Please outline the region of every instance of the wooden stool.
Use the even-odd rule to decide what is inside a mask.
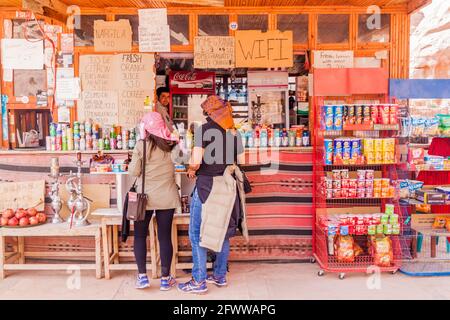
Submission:
[[[73,265],[73,263],[59,264],[26,264],[26,257],[81,257],[92,256],[92,253],[86,252],[25,252],[24,237],[78,237],[83,236],[95,238],[95,264],[79,264],[80,269],[85,270],[96,270],[96,279],[100,279],[102,275],[101,264],[101,229],[99,223],[93,223],[87,226],[69,228],[69,225],[65,223],[59,224],[54,224],[48,223],[40,226],[25,228],[0,228],[0,279],[5,279],[5,270],[67,270],[68,266]],[[5,237],[17,237],[17,241],[18,245],[17,252],[6,253],[5,241]]]
[[[119,251],[119,240],[118,236],[119,234],[118,227],[122,225],[122,215],[111,215],[102,217],[101,222],[103,245],[104,271],[106,280],[111,278],[111,270],[137,270],[137,266],[136,263],[120,263],[120,257],[134,257],[134,253],[122,252]],[[151,220],[149,228],[150,240],[150,250],[151,264],[147,264],[147,269],[151,271],[151,277],[156,279],[157,275],[156,268],[157,262],[157,247],[155,239],[154,221],[155,217],[153,216]]]

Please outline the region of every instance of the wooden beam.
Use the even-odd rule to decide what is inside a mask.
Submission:
[[[29,9],[35,11],[35,12],[44,13],[44,9],[49,9],[57,13],[58,15],[67,16],[67,10],[68,6],[61,1],[59,0],[22,0],[22,7],[25,9]],[[38,11],[39,6],[40,7],[40,11]]]
[[[168,4],[172,3],[177,4],[194,5],[203,6],[207,6],[224,7],[225,3],[225,1],[223,0],[167,0]]]
[[[433,0],[410,0],[408,3],[408,14],[411,14],[424,7],[425,6],[429,5],[432,1]]]

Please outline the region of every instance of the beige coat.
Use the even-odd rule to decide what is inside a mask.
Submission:
[[[147,140],[147,151],[151,156],[146,158],[145,183],[145,193],[148,195],[147,210],[160,210],[177,208],[181,206],[178,188],[175,179],[175,172],[174,165],[171,158],[171,153],[162,151],[161,149],[157,148],[150,152],[150,142]],[[143,153],[143,142],[139,139],[133,151],[132,161],[129,165],[129,174],[137,178],[137,193],[141,192],[142,177],[141,176]]]
[[[200,246],[217,252],[221,251],[228,228],[236,197],[236,188],[238,188],[239,194],[241,201],[241,212],[243,213],[242,226],[242,230],[244,238],[248,242],[249,240],[247,224],[247,217],[245,205],[245,195],[243,183],[243,175],[240,169],[234,165],[229,165],[225,171],[223,176],[218,176],[213,178],[213,184],[212,189],[206,201],[202,206],[202,220],[200,232]],[[238,181],[236,181],[232,176],[234,171]]]

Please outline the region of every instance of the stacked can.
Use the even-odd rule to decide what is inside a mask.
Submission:
[[[57,124],[56,133],[56,151],[61,151],[62,149],[62,124],[60,123]]]
[[[325,165],[332,165],[333,163],[333,140],[331,139],[324,139],[324,161]]]
[[[73,129],[74,145],[74,150],[80,150],[80,124],[77,120],[76,122],[75,120]]]
[[[342,106],[333,106],[333,130],[342,130],[343,128],[343,120],[344,106],[340,105]]]
[[[330,130],[334,130],[334,110],[333,106],[323,106],[323,116],[324,122],[323,127],[324,125],[325,130],[329,131]]]
[[[50,150],[52,151],[56,151],[56,134],[57,124],[55,123],[51,123],[50,126],[50,139],[47,140],[50,140]]]
[[[63,151],[67,151],[68,149],[68,144],[67,127],[68,127],[67,124],[62,124],[62,149]]]
[[[68,151],[72,151],[74,148],[74,142],[73,133],[73,129],[69,127],[68,126],[66,131],[67,137],[67,149]]]

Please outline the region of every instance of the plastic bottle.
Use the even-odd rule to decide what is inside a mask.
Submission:
[[[252,148],[254,146],[253,131],[254,130],[249,130],[247,133],[247,147]]]
[[[260,132],[260,145],[262,148],[266,148],[268,145],[268,137],[267,130],[266,128],[262,128]]]
[[[268,147],[273,147],[274,145],[274,143],[273,130],[269,128],[268,131]]]
[[[104,150],[111,150],[110,145],[110,139],[111,138],[107,137],[105,138],[104,139]]]
[[[309,132],[306,128],[303,132],[302,141],[303,146],[308,146],[310,145],[310,141]]]
[[[260,147],[260,134],[259,129],[257,126],[256,130],[253,131],[254,147],[256,148]]]
[[[289,130],[288,135],[289,139],[288,144],[289,142],[289,147],[294,147],[296,144],[296,131],[294,130]]]
[[[117,137],[117,149],[121,150],[123,146],[122,140],[122,136],[119,134]]]
[[[286,128],[282,128],[284,129],[281,131],[280,131],[282,147],[288,147],[289,145],[289,141],[288,134],[286,130]]]
[[[79,150],[81,151],[85,151],[86,149],[86,139],[85,137],[81,137],[79,143]]]
[[[282,132],[278,129],[275,129],[274,131],[275,147],[280,147],[281,145]]]
[[[297,147],[301,147],[302,145],[302,132],[301,130],[297,130],[296,133],[295,146]]]

